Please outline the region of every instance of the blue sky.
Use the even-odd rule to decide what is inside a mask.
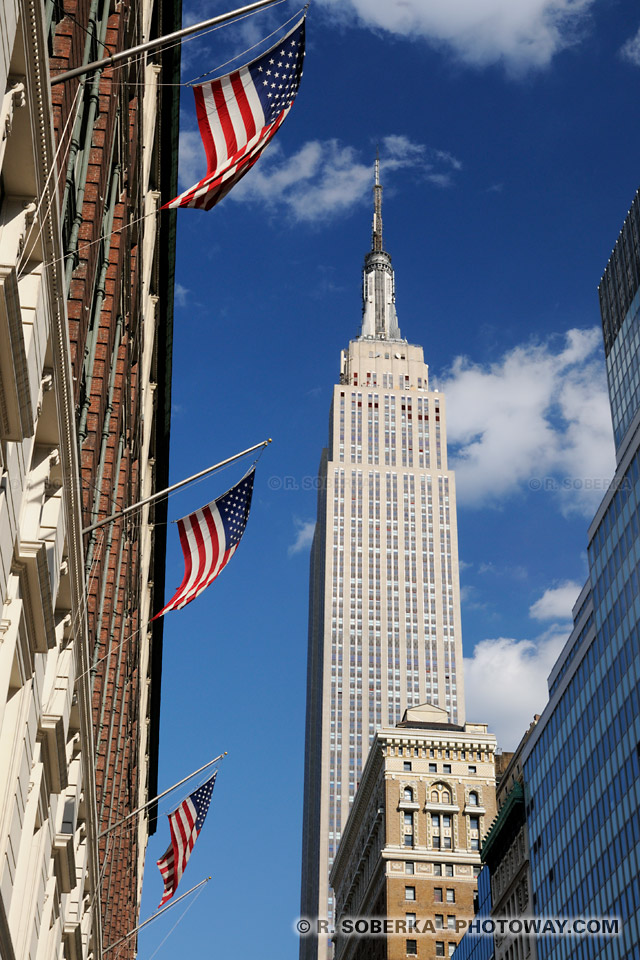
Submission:
[[[638,184],[637,86],[640,79],[640,12],[629,0],[313,0],[309,14],[306,71],[294,109],[263,159],[236,190],[211,212],[179,211],[171,462],[174,481],[269,436],[274,441],[260,460],[250,524],[238,552],[217,583],[183,611],[166,615],[160,770],[162,788],[226,749],[207,821],[181,885],[184,890],[210,874],[214,878],[163,947],[160,943],[180,917],[182,905],[142,932],[139,955],[144,960],[188,951],[214,957],[241,953],[276,960],[298,956],[292,925],[298,909],[306,673],[308,546],[316,509],[314,480],[327,432],[331,388],[338,374],[340,349],[359,331],[361,263],[370,242],[372,162],[379,141],[384,188],[384,235],[396,271],[398,316],[403,336],[424,346],[433,382],[447,393],[450,459],[456,467],[468,716],[490,722],[504,748],[513,747],[545,700],[545,678],[568,632],[568,613],[586,576],[586,529],[614,467],[596,288]],[[295,13],[297,5],[289,3],[183,46],[185,80],[224,63]],[[190,91],[185,90],[181,124],[181,188],[205,173]],[[173,519],[224,492],[245,470],[239,465],[171,499]],[[142,916],[153,913],[163,887],[154,863],[169,842],[166,819],[149,843]],[[169,529],[167,592],[181,581],[181,557],[174,525]],[[227,3],[187,1],[185,23],[228,9]]]

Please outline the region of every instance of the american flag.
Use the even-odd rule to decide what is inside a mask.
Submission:
[[[253,466],[250,471],[233,487],[219,498],[191,514],[177,521],[178,529],[185,562],[185,571],[182,583],[173,597],[153,619],[160,617],[170,610],[180,609],[197,597],[219,574],[236,551],[245,529],[249,514],[252,496],[255,471]]]
[[[217,770],[210,779],[187,798],[180,805],[169,817],[171,844],[161,859],[157,861],[164,883],[164,892],[159,907],[163,906],[173,895],[185,870],[187,862],[203,825],[210,803],[217,772]]]
[[[194,86],[197,117],[207,161],[207,171],[204,178],[173,200],[162,208],[194,207],[208,210],[221,200],[229,191],[254,165],[290,111],[301,80],[304,55],[305,21],[303,16],[294,28],[276,45],[251,63],[221,78]]]

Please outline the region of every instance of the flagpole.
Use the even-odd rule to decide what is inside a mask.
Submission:
[[[108,833],[116,829],[149,806],[158,801],[169,793],[209,767],[213,764],[227,756],[227,751],[224,752],[172,786],[134,810],[118,822],[108,827],[99,834],[97,838],[99,840]]]
[[[262,447],[266,446],[272,442],[271,437],[235,455],[209,467],[148,497],[124,509],[90,525],[82,530],[83,535],[87,534],[128,514],[133,511],[166,495],[175,490],[192,482]]]
[[[116,947],[127,940],[146,925],[157,918],[172,907],[203,885],[210,881],[213,878],[209,877],[203,880],[195,886],[172,902],[141,923],[120,939],[102,949],[103,956],[108,951]]]
[[[61,73],[51,78],[50,82],[51,86],[114,64],[122,60],[129,59],[139,53],[159,48],[181,38],[197,32],[223,23],[281,1],[282,0],[256,0],[258,1],[228,13],[219,15],[204,21],[181,29],[172,33],[148,41],[100,60],[89,63]]]

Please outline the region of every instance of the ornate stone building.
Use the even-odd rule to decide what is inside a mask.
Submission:
[[[180,3],[111,3],[106,0],[7,0],[0,12],[0,80],[3,89],[0,155],[0,749],[0,954],[3,960],[96,957],[137,922],[145,845],[153,820],[133,817],[127,829],[103,832],[156,792],[162,625],[149,626],[150,611],[162,602],[165,528],[162,505],[83,536],[84,528],[165,485],[168,469],[174,235],[174,215],[154,216],[161,196],[173,195],[176,180],[177,94],[157,80],[175,81],[180,49],[51,87],[50,76],[179,25]],[[121,957],[135,954],[134,937],[118,952]]]
[[[336,935],[335,960],[395,960],[414,956],[424,960],[451,955],[472,916],[482,839],[495,815],[495,764],[496,740],[481,723],[452,724],[445,710],[426,704],[408,709],[399,725],[384,728],[377,731],[343,835],[330,878],[336,899],[336,926],[339,931],[346,917],[379,917],[394,921],[394,931],[376,938]]]

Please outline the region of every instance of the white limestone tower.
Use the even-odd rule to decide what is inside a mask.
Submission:
[[[423,349],[402,339],[395,310],[395,279],[390,255],[383,249],[379,163],[376,159],[372,250],[365,257],[363,276],[363,313],[361,333],[341,355],[340,381],[334,388],[328,444],[321,457],[317,523],[311,557],[301,915],[333,919],[333,898],[327,879],[376,728],[399,722],[406,707],[429,701],[447,711],[452,724],[464,724],[464,710],[455,481],[447,466],[445,400],[441,393],[430,390]],[[328,956],[330,941],[309,936],[301,938],[301,959]]]

